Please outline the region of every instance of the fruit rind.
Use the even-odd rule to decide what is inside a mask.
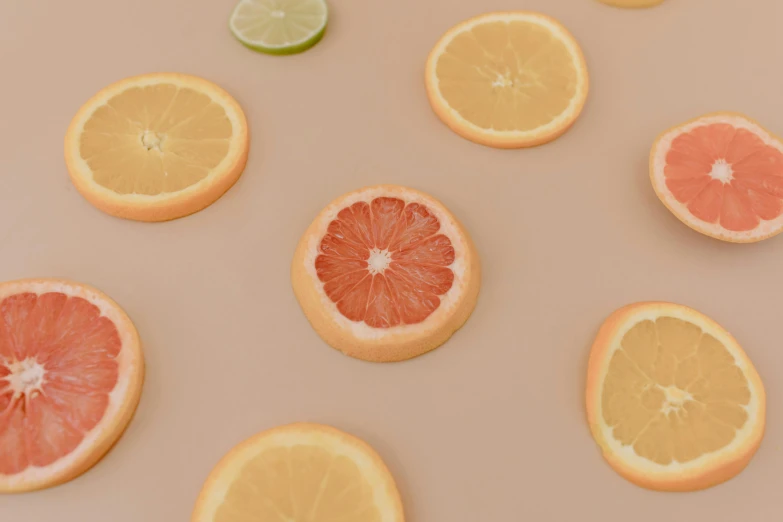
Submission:
[[[116,407],[111,418],[108,410],[96,428],[85,437],[76,449],[46,468],[28,468],[20,474],[9,476],[0,475],[0,493],[20,493],[40,490],[60,485],[84,474],[101,460],[121,437],[135,414],[141,395],[145,372],[141,341],[133,323],[124,310],[109,296],[92,286],[63,279],[49,278],[31,278],[4,282],[0,283],[0,301],[8,296],[24,292],[44,293],[61,291],[69,296],[83,298],[95,305],[114,322],[121,337],[123,349],[121,356],[124,360],[121,366],[127,370],[119,375],[129,378],[123,390],[115,386],[110,395],[122,395],[123,399]],[[48,468],[60,468],[48,474]],[[68,459],[67,465],[63,466],[63,459]]]
[[[214,522],[214,517],[232,482],[246,462],[265,447],[275,447],[275,444],[264,444],[274,440],[282,441],[290,437],[309,437],[321,440],[332,448],[339,446],[351,450],[354,457],[359,456],[365,459],[371,469],[362,468],[364,472],[371,471],[376,479],[382,481],[386,499],[390,501],[389,511],[385,513],[383,522],[404,522],[404,513],[402,501],[394,479],[383,460],[374,449],[361,439],[330,426],[314,423],[300,422],[281,426],[264,431],[247,439],[228,452],[218,463],[210,473],[199,495],[191,518],[191,522]]]
[[[414,189],[393,185],[378,185],[359,189],[339,197],[322,210],[304,233],[296,249],[291,266],[291,279],[294,292],[305,315],[313,328],[328,345],[351,357],[372,362],[397,362],[413,358],[435,349],[447,341],[467,320],[476,306],[481,282],[481,268],[478,254],[468,233],[455,217],[435,198]],[[453,290],[458,283],[463,285],[459,298],[448,306],[443,303],[426,319],[420,323],[381,329],[364,330],[364,325],[358,325],[342,316],[323,291],[322,284],[317,278],[313,264],[313,257],[332,217],[343,208],[355,202],[378,196],[399,197],[407,201],[414,198],[434,210],[440,221],[442,230],[446,227],[450,231],[448,235],[457,251],[463,253],[462,280],[455,279]],[[357,336],[357,330],[367,333],[364,337]]]
[[[765,431],[766,397],[762,381],[751,361],[733,337],[715,321],[693,309],[682,305],[664,302],[641,302],[622,307],[610,315],[601,326],[591,349],[588,365],[586,391],[586,404],[587,422],[593,437],[608,464],[619,474],[631,482],[643,488],[660,491],[681,492],[701,490],[720,484],[734,477],[746,467],[760,446]],[[661,466],[636,455],[630,447],[622,456],[618,450],[619,442],[607,435],[602,415],[602,389],[610,358],[609,356],[627,331],[640,320],[657,318],[662,316],[675,317],[694,323],[721,341],[741,363],[741,367],[752,389],[752,402],[756,400],[755,417],[750,416],[744,439],[737,438],[730,444],[736,446],[729,451],[724,448],[712,454],[703,455],[691,463],[677,466]],[[634,466],[627,461],[631,452],[638,463],[643,462],[643,466]]]
[[[186,74],[157,72],[128,77],[106,86],[84,103],[71,121],[64,139],[64,156],[70,178],[81,195],[99,210],[116,217],[145,222],[158,222],[176,219],[193,214],[211,205],[234,185],[243,172],[248,158],[249,140],[249,131],[245,114],[235,99],[219,86],[202,78]],[[91,170],[80,154],[79,140],[83,127],[93,113],[109,99],[131,87],[157,83],[167,83],[190,88],[198,87],[199,92],[219,100],[221,105],[226,111],[234,132],[228,153],[221,163],[213,169],[213,173],[199,182],[180,191],[153,196],[138,194],[121,195],[93,182]]]
[[[679,220],[693,230],[709,237],[731,243],[755,243],[775,236],[783,231],[783,215],[773,220],[764,222],[753,230],[741,232],[728,231],[718,224],[704,222],[692,215],[685,205],[676,200],[666,186],[664,173],[666,155],[673,139],[682,134],[685,130],[702,124],[717,123],[728,123],[746,128],[756,134],[767,144],[775,147],[783,152],[783,140],[768,130],[758,122],[740,112],[720,111],[705,114],[670,128],[658,135],[651,148],[649,160],[649,176],[656,195],[663,205]]]
[[[585,105],[589,89],[589,78],[586,62],[581,48],[569,30],[558,21],[547,15],[531,11],[498,11],[475,16],[456,25],[443,34],[429,54],[425,68],[425,83],[428,99],[433,110],[440,120],[461,137],[482,145],[506,149],[532,147],[551,142],[562,135],[571,128],[580,115]],[[576,59],[577,76],[582,82],[569,108],[556,119],[545,126],[528,131],[496,131],[480,127],[467,120],[448,104],[439,92],[438,85],[439,81],[436,73],[437,61],[447,46],[456,35],[483,22],[496,21],[503,21],[513,19],[538,23],[546,26],[561,37],[562,41]]]

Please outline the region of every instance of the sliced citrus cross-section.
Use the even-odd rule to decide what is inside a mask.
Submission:
[[[243,111],[234,99],[217,85],[193,76],[171,73],[155,73],[128,78],[106,87],[85,103],[72,120],[65,138],[65,159],[71,179],[81,194],[96,207],[114,216],[142,221],[162,221],[182,217],[205,208],[223,195],[239,178],[246,164],[249,142],[248,126]]]
[[[521,11],[489,13],[468,20],[452,28],[438,42],[428,57],[425,76],[428,97],[434,111],[442,121],[458,134],[477,143],[500,148],[528,147],[549,142],[564,133],[574,122],[582,111],[588,92],[588,73],[581,49],[571,34],[557,21],[543,14]]]
[[[302,237],[292,262],[292,280],[295,293],[309,321],[327,343],[350,356],[370,361],[397,361],[412,358],[435,348],[447,340],[467,319],[475,306],[480,286],[480,267],[477,253],[466,231],[442,204],[426,194],[399,186],[384,185],[361,189],[340,197],[323,210]]]
[[[314,424],[300,423],[275,428],[261,433],[247,440],[229,452],[218,464],[209,476],[199,496],[192,517],[192,522],[237,522],[241,521],[268,522],[295,521],[382,522],[404,522],[402,503],[394,480],[383,461],[373,449],[357,438],[331,427]]]
[[[270,54],[293,54],[309,49],[321,40],[326,30],[328,18],[328,9],[325,0],[240,0],[232,14],[230,21],[230,28],[235,37],[246,46],[252,49]]]
[[[0,283],[0,492],[18,492],[45,488],[70,480],[86,471],[103,456],[120,436],[131,419],[140,398],[143,376],[143,361],[139,338],[132,322],[118,305],[98,290],[76,283],[58,280],[22,280]]]
[[[748,356],[729,333],[711,319],[688,307],[667,303],[636,303],[614,312],[603,324],[593,344],[588,365],[586,400],[588,421],[593,435],[609,464],[622,476],[642,487],[667,491],[690,491],[714,486],[735,476],[746,467],[762,441],[765,425],[765,391],[761,380]]]
[[[715,113],[695,119],[664,132],[654,143],[650,157],[650,176],[655,192],[666,207],[684,223],[693,229],[706,235],[729,242],[745,243],[763,240],[783,231],[783,142],[755,122],[742,115],[733,113]]]

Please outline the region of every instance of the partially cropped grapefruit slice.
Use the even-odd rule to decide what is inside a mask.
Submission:
[[[689,491],[707,488],[731,479],[745,468],[759,447],[765,431],[766,398],[763,384],[752,362],[737,341],[721,326],[696,310],[672,303],[649,302],[629,305],[611,314],[602,325],[592,347],[588,365],[586,403],[588,420],[593,436],[611,467],[628,480],[645,488],[668,491]]]
[[[58,280],[22,280],[0,284],[0,492],[19,492],[45,488],[68,481],[85,472],[103,456],[120,436],[129,422],[139,401],[143,377],[143,362],[139,338],[132,322],[119,306],[98,290],[76,283]]]
[[[473,243],[462,226],[443,205],[430,196],[405,187],[385,185],[361,189],[338,198],[322,211],[301,239],[292,263],[292,281],[294,290],[308,320],[327,343],[350,356],[371,361],[397,361],[415,357],[439,346],[464,324],[475,306],[480,286],[480,264]]]
[[[683,222],[694,230],[721,240],[740,243],[756,242],[783,232],[783,142],[757,123],[742,115],[733,113],[715,113],[697,118],[667,131],[658,138],[652,148],[650,160],[650,174],[653,186],[660,200]]]

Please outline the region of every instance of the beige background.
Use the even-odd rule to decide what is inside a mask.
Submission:
[[[592,0],[333,0],[329,32],[317,47],[299,56],[270,57],[244,49],[229,33],[226,22],[235,0],[1,0],[0,5],[0,279],[57,275],[93,284],[112,295],[133,318],[145,342],[148,376],[138,414],[118,446],[93,470],[69,484],[40,493],[0,497],[1,522],[166,522],[187,520],[205,475],[229,447],[264,428],[299,420],[326,422],[361,436],[380,451],[399,482],[409,522],[693,520],[771,522],[783,516],[783,348],[780,340],[783,237],[748,246],[724,244],[689,231],[658,203],[647,178],[647,154],[656,134],[669,126],[711,110],[741,110],[782,134],[783,1],[671,0],[648,12],[616,10]],[[739,339],[765,379],[769,400],[767,435],[754,461],[738,479],[705,492],[684,495],[651,493],[625,482],[604,463],[588,432],[582,408],[587,351],[601,321],[616,308],[637,300],[669,300],[693,306],[719,321]],[[326,346],[309,327],[289,287],[289,262],[298,238],[318,211],[336,196],[360,186],[383,182],[409,185],[439,197],[466,225],[483,257],[484,281],[478,305],[470,321],[444,346],[419,360],[378,366],[349,359]],[[243,104],[252,127],[251,157],[241,181],[213,206],[191,217],[163,224],[144,224],[109,218],[86,203],[69,183],[62,157],[62,140],[69,120],[83,102],[104,85],[133,74],[169,70],[196,74],[221,84]],[[471,144],[452,133],[431,113],[423,88],[423,64],[432,45],[453,24],[487,10],[534,9],[559,17],[583,46],[591,74],[591,91],[584,113],[572,130],[554,143],[531,150],[502,151]]]

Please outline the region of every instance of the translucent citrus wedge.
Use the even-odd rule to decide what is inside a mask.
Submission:
[[[118,439],[130,421],[140,398],[143,376],[143,359],[138,335],[131,321],[119,306],[98,290],[81,284],[58,280],[22,280],[0,283],[0,492],[17,492],[41,489],[62,483],[81,475],[98,461]]]
[[[241,108],[231,96],[213,83],[193,76],[171,73],[157,73],[128,78],[106,87],[86,102],[73,119],[65,137],[65,160],[72,180],[79,192],[96,207],[114,216],[142,221],[162,221],[182,217],[200,210],[213,203],[237,181],[246,164],[249,142],[247,122]]]
[[[608,5],[619,7],[632,8],[642,8],[655,6],[661,4],[665,0],[599,0],[599,1]]]
[[[328,344],[350,356],[366,360],[383,362],[404,360],[420,355],[444,343],[469,317],[477,300],[480,284],[480,268],[478,256],[466,231],[443,205],[430,196],[404,187],[384,185],[361,189],[338,198],[320,213],[301,239],[292,263],[293,288],[306,316],[315,329]]]
[[[321,40],[326,30],[328,18],[328,9],[325,0],[240,0],[231,16],[229,24],[232,32],[237,39],[249,48],[270,54],[293,54],[309,49]]]
[[[714,486],[735,476],[746,467],[762,441],[765,425],[765,391],[761,380],[749,358],[733,337],[717,323],[693,309],[671,303],[639,303],[624,307],[611,315],[603,324],[593,344],[588,365],[586,400],[588,421],[593,435],[609,464],[626,479],[648,489],[671,491],[690,491]]]
[[[247,440],[229,452],[210,474],[199,496],[192,517],[192,522],[281,522],[285,521],[404,522],[403,507],[393,478],[378,454],[363,441],[330,427],[313,424],[293,424],[265,431]]]
[[[716,113],[700,117],[666,131],[654,142],[650,157],[650,177],[657,195],[667,208],[686,225],[701,233],[724,241],[740,243],[756,242],[783,232],[783,142],[760,125],[743,115],[734,113]]]
[[[433,109],[440,119],[459,135],[481,144],[502,148],[528,147],[548,142],[564,133],[574,122],[582,111],[588,92],[588,73],[580,47],[569,32],[557,21],[545,15],[531,12],[500,12],[481,15],[461,23],[448,31],[436,44],[427,61],[425,77],[428,96]]]

